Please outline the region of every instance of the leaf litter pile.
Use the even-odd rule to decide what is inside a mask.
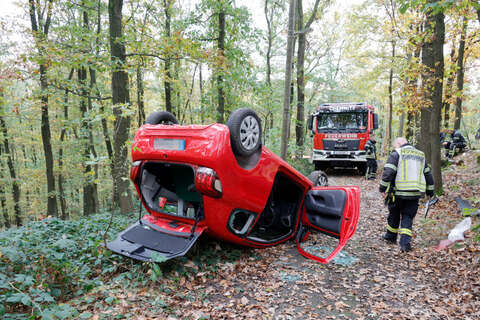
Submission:
[[[459,196],[480,207],[480,168],[475,161],[476,154],[472,152],[457,156],[454,163],[445,169],[443,176],[445,193],[430,210],[427,219],[423,217],[425,199],[421,203],[414,225],[413,252],[401,253],[398,246],[387,243],[380,239],[385,230],[387,211],[378,191],[378,180],[368,181],[358,175],[335,172],[329,174],[332,185],[359,185],[362,191],[360,219],[356,233],[336,259],[326,266],[301,257],[293,241],[267,249],[252,249],[236,246],[210,239],[201,239],[187,256],[160,264],[140,263],[118,256],[108,258],[114,271],[106,274],[94,288],[58,305],[70,308],[70,317],[77,319],[350,319],[480,319],[480,243],[472,240],[476,233],[466,232],[466,241],[456,243],[444,250],[434,250],[440,241],[447,238],[449,231],[463,218],[454,198]],[[319,235],[310,237],[303,247],[308,251],[325,254],[337,245],[335,239]],[[479,217],[472,217],[472,226],[479,225]],[[56,313],[53,318],[63,318]]]

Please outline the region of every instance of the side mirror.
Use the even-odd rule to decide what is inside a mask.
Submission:
[[[374,113],[373,116],[373,130],[374,130],[378,129],[379,125],[379,123],[378,114]]]
[[[307,128],[310,130],[314,129],[313,128],[313,115],[309,115],[307,122]]]

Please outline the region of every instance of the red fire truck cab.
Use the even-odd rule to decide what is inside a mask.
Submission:
[[[310,115],[308,121],[308,128],[313,132],[313,145],[312,160],[316,170],[326,170],[327,168],[342,167],[347,167],[356,168],[364,175],[366,168],[366,159],[365,144],[373,134],[374,130],[378,128],[378,116],[375,112],[375,108],[367,103],[327,103],[319,106],[314,114]]]

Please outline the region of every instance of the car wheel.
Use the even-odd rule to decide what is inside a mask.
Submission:
[[[178,124],[178,122],[175,116],[171,113],[167,111],[156,111],[158,112],[154,112],[148,116],[145,122],[146,124],[150,124],[154,125],[161,124],[169,125]]]
[[[239,156],[249,156],[255,153],[262,145],[261,138],[262,131],[261,130],[261,121],[257,114],[252,110],[248,108],[243,108],[234,111],[227,120],[227,125],[229,129],[232,148],[234,153]]]
[[[319,171],[314,171],[309,175],[308,179],[312,182],[314,186],[328,186],[328,178],[326,174],[322,171],[318,170]]]

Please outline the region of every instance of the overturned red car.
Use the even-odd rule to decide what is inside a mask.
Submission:
[[[259,248],[273,246],[295,237],[299,252],[304,256],[323,263],[329,262],[345,245],[355,232],[359,215],[360,192],[358,186],[314,186],[320,181],[326,182],[326,176],[321,172],[313,172],[311,181],[261,144],[261,121],[253,110],[245,108],[233,111],[226,124],[196,125],[178,125],[173,114],[163,111],[153,113],[147,119],[146,124],[138,129],[132,147],[132,165],[130,175],[147,214],[107,244],[108,249],[125,256],[139,260],[148,261],[159,256],[164,260],[185,255],[200,236],[204,233],[214,237],[242,245]],[[338,239],[338,246],[326,257],[319,257],[304,250],[300,244],[312,232],[319,232]]]

